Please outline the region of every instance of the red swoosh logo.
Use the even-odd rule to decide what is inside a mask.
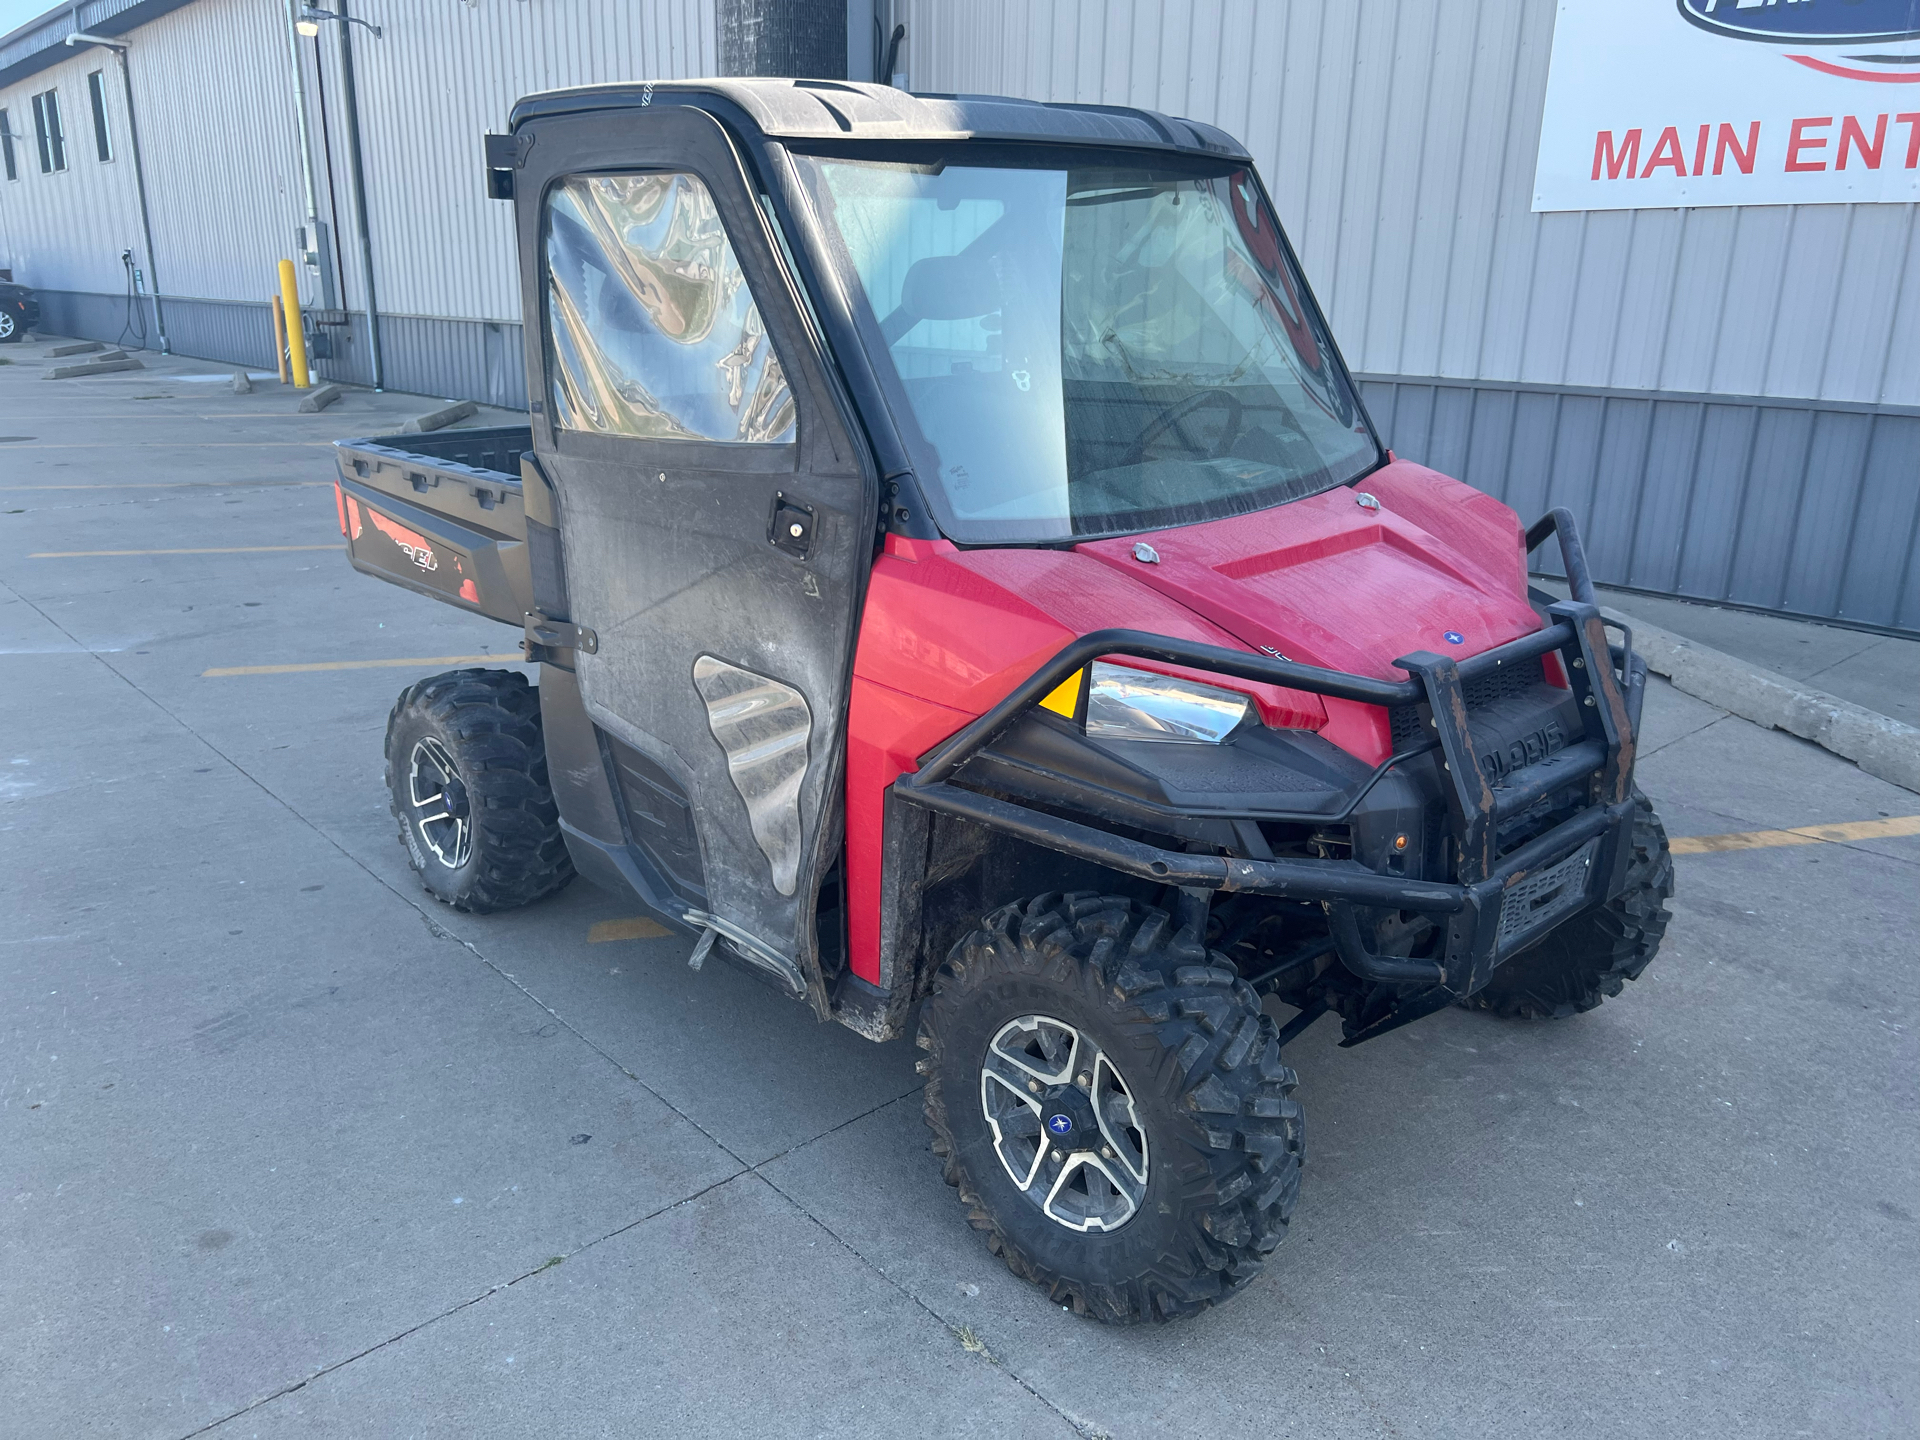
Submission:
[[[1824,61],[1809,55],[1791,54],[1784,57],[1820,72],[1841,77],[1880,83],[1920,83],[1920,73],[1887,73],[1861,70]]]

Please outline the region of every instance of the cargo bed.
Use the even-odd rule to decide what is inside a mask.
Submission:
[[[508,426],[425,434],[337,440],[339,522],[355,569],[519,627],[532,604],[520,456],[533,447],[530,427]]]

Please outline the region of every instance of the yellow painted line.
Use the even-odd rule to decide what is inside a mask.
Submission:
[[[297,482],[262,480],[225,482],[130,482],[122,484],[40,484],[0,486],[0,493],[35,490],[98,490],[144,488],[291,488],[317,486],[332,486],[333,481],[315,481]]]
[[[341,544],[300,545],[194,548],[138,550],[107,550],[72,552],[31,552],[27,558],[70,558],[251,553],[266,553],[340,550],[346,548]]]
[[[202,672],[201,678],[302,673],[377,668],[404,668],[491,663],[524,664],[523,657],[510,652],[505,654],[490,654],[321,662],[291,664],[210,668]]]
[[[1674,854],[1705,853],[1841,842],[1920,835],[1920,815],[1818,826],[1678,838],[1669,843]]]
[[[601,943],[617,941],[664,938],[674,933],[650,918],[642,917],[629,917],[595,923],[588,932],[588,943]]]

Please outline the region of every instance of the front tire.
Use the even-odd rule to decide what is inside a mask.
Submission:
[[[517,672],[468,668],[427,678],[402,693],[390,714],[385,744],[386,774],[392,809],[411,865],[430,894],[455,909],[484,914],[525,905],[562,889],[574,876],[548,779],[537,689]]]
[[[1302,1174],[1303,1126],[1294,1073],[1282,1063],[1276,1027],[1230,965],[1159,911],[1120,896],[1048,894],[996,910],[954,948],[922,1010],[918,1038],[932,1146],[989,1249],[1060,1304],[1107,1322],[1163,1321],[1203,1310],[1249,1283],[1284,1235]]]
[[[1626,981],[1637,979],[1657,953],[1670,919],[1665,903],[1674,892],[1674,873],[1666,833],[1649,800],[1636,789],[1631,855],[1625,889],[1609,903],[1579,915],[1546,934],[1540,942],[1496,968],[1490,983],[1464,1003],[1510,1018],[1535,1019],[1564,1018],[1588,1011],[1622,992]]]

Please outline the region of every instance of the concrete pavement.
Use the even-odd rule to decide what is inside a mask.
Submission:
[[[1189,1324],[1118,1332],[1074,1319],[1007,1274],[969,1229],[928,1151],[909,1045],[872,1046],[723,964],[690,973],[679,938],[590,942],[591,929],[638,907],[584,885],[509,916],[459,916],[429,901],[406,868],[380,785],[380,733],[394,693],[434,667],[205,676],[208,669],[515,652],[516,632],[353,574],[338,551],[254,548],[335,544],[328,440],[390,430],[430,402],[353,392],[317,416],[270,383],[245,396],[181,377],[220,369],[173,359],[127,375],[44,381],[31,345],[4,353],[0,456],[0,1413],[19,1436],[910,1434],[1427,1436],[1899,1436],[1920,1428],[1920,1164],[1916,1164],[1915,929],[1920,836],[1683,855],[1668,946],[1644,979],[1588,1017],[1535,1026],[1452,1012],[1347,1052],[1324,1024],[1290,1050],[1309,1118],[1308,1174],[1292,1234],[1250,1292]],[[1916,798],[1790,736],[1760,729],[1655,682],[1640,775],[1676,836],[1911,816]]]

